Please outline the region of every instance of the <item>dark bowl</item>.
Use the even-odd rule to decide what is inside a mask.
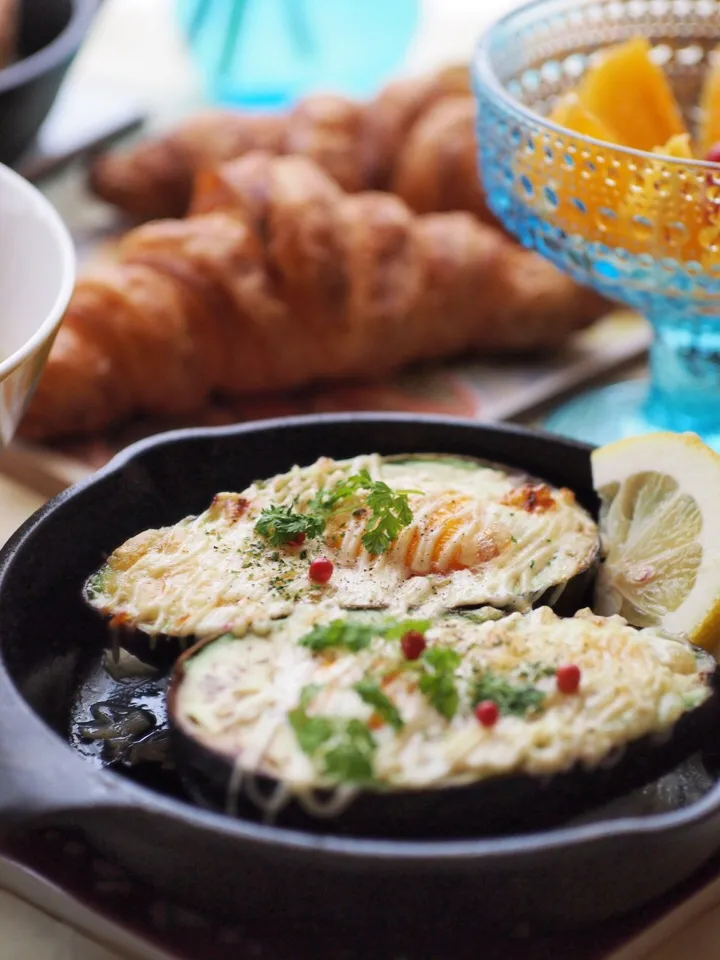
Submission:
[[[66,72],[79,49],[89,29],[99,0],[20,0],[19,58],[0,72],[0,162],[9,165],[15,164],[30,145],[48,114],[55,100]]]

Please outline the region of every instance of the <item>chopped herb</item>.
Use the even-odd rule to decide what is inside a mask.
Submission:
[[[378,628],[378,632],[387,639],[392,640],[400,639],[409,631],[416,631],[424,634],[431,626],[431,620],[404,620],[402,621],[386,621],[386,623]]]
[[[318,492],[310,503],[310,512],[331,513],[338,503],[362,490],[367,492],[367,505],[372,511],[361,541],[370,554],[377,555],[385,552],[403,529],[412,522],[413,515],[408,502],[408,494],[421,491],[395,491],[384,482],[373,480],[366,468],[340,482],[330,489]]]
[[[412,522],[413,514],[409,505],[406,492],[395,492],[384,482],[376,481],[368,496],[367,502],[372,512],[362,539],[363,544],[371,555],[377,555],[385,552],[396,539],[402,530]]]
[[[299,556],[301,560],[305,560],[306,559],[308,555],[308,551],[306,550],[301,550]]]
[[[402,718],[397,708],[390,698],[382,691],[377,681],[367,678],[353,685],[355,690],[364,702],[373,707],[379,716],[396,730],[401,729],[404,725]]]
[[[435,670],[447,671],[448,670],[453,670],[459,666],[461,659],[457,652],[446,647],[434,647],[427,650],[424,655],[423,660]]]
[[[288,713],[288,718],[303,752],[312,755],[333,736],[333,724],[329,718],[318,716],[310,716],[301,706]]]
[[[532,683],[536,683],[539,679],[555,676],[556,672],[555,666],[536,661],[531,661],[521,666],[517,671],[518,676]]]
[[[546,694],[530,684],[514,684],[507,679],[489,670],[476,677],[472,694],[473,706],[480,702],[489,700],[497,704],[502,713],[519,716],[524,716],[529,713],[539,710],[545,699]]]
[[[298,707],[288,713],[288,718],[302,750],[313,758],[320,755],[323,762],[324,773],[337,782],[366,782],[373,779],[373,761],[376,744],[374,737],[366,724],[359,720],[307,715],[307,708],[319,689],[316,685],[308,685],[302,690]]]
[[[363,469],[358,473],[340,481],[329,489],[318,491],[310,502],[310,511],[328,514],[332,512],[338,502],[352,496],[361,489],[366,488],[374,483],[367,470]]]
[[[448,719],[452,719],[457,711],[459,703],[459,695],[456,686],[454,672],[461,662],[460,657],[455,651],[441,647],[430,647],[423,653],[420,662],[424,671],[419,682],[420,689],[439,713]]]
[[[272,546],[279,546],[293,541],[302,534],[309,538],[320,536],[324,530],[328,519],[340,501],[347,499],[362,490],[367,492],[367,504],[371,512],[362,541],[369,553],[377,555],[386,551],[402,530],[412,522],[413,515],[407,499],[409,494],[417,491],[395,491],[382,481],[374,481],[368,471],[364,469],[326,490],[318,491],[309,502],[307,512],[302,514],[295,512],[291,506],[272,506],[264,509],[255,527],[256,531],[268,539]]]
[[[288,713],[288,718],[302,751],[312,756],[333,734],[333,722],[326,717],[308,715],[307,708],[320,690],[319,684],[308,684],[301,690],[298,707]]]
[[[365,723],[356,719],[352,719],[342,724],[344,729],[338,729],[338,741],[324,755],[324,772],[330,777],[339,782],[350,782],[361,783],[373,780],[373,760],[376,747],[376,741]]]
[[[312,683],[304,686],[301,691],[299,703],[301,709],[306,710],[319,692],[322,687],[318,684],[312,684]]]
[[[270,579],[269,584],[273,589],[285,588],[292,579],[292,575],[289,576],[285,573],[280,573]]]
[[[335,619],[327,625],[317,625],[299,640],[299,644],[317,652],[332,648],[345,648],[355,653],[369,646],[373,636],[381,636],[391,640],[399,639],[410,630],[423,632],[431,626],[430,620],[413,620],[397,621],[391,620],[375,625],[351,620]]]
[[[340,619],[336,619],[326,626],[317,625],[299,640],[300,645],[308,648],[314,652],[318,652],[335,647],[345,648],[353,652],[357,652],[369,646],[373,636],[377,632],[373,627],[360,623]]]
[[[324,529],[324,522],[323,518],[310,514],[296,514],[290,506],[272,506],[262,510],[255,527],[256,531],[267,539],[272,546],[281,546],[296,539],[301,533],[310,538],[318,537]]]

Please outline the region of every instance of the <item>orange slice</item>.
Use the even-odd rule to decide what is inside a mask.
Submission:
[[[612,143],[619,143],[620,141],[616,133],[586,107],[575,92],[570,92],[559,99],[549,116],[550,120],[563,127],[585,136]]]
[[[701,158],[706,157],[711,148],[720,140],[720,48],[717,48],[705,76],[700,97],[700,122],[698,132],[698,153]]]
[[[673,137],[687,132],[680,109],[669,82],[662,69],[653,62],[650,56],[651,48],[647,38],[638,37],[616,46],[608,48],[580,82],[577,95],[587,111],[616,134],[619,142],[630,147],[650,151],[658,144],[665,144]]]

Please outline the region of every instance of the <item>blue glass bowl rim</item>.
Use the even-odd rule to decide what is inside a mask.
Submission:
[[[576,132],[553,121],[523,104],[509,92],[495,72],[492,64],[491,49],[501,31],[510,32],[514,21],[536,13],[545,6],[557,8],[563,0],[529,0],[498,18],[487,27],[478,40],[471,62],[471,73],[474,82],[476,101],[481,87],[490,98],[501,102],[506,110],[522,121],[530,123],[541,132],[548,132],[561,136],[571,136],[573,140],[619,155],[647,162],[661,162],[663,166],[681,169],[691,169],[710,174],[720,175],[720,164],[698,159],[677,158],[616,144]],[[568,8],[578,6],[578,0],[564,0]],[[595,0],[579,0],[580,5],[588,5]],[[692,42],[693,37],[685,37],[686,42]]]

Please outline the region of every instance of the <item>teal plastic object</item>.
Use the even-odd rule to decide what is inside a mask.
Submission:
[[[414,34],[418,22],[419,0],[176,0],[180,22],[205,83],[207,97],[211,102],[253,110],[280,110],[306,94],[319,91],[340,93],[359,98],[371,96],[401,61]]]

